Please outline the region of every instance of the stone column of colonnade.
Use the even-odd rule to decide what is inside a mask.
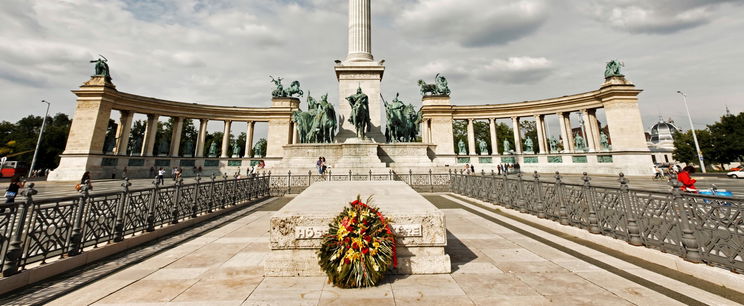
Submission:
[[[546,141],[546,136],[544,120],[544,115],[534,115],[537,133],[538,151],[534,153],[547,153],[549,147]]]
[[[521,154],[522,152],[521,132],[520,125],[519,117],[512,117],[513,130],[515,146],[515,151],[517,154]]]
[[[254,121],[248,121],[247,123],[246,142],[244,152],[244,158],[247,158],[251,156],[252,145],[253,141],[253,134],[255,123]]]
[[[468,154],[471,155],[475,155],[476,153],[475,139],[474,130],[474,119],[468,119],[467,128],[467,129],[468,151],[469,149]]]
[[[597,146],[595,140],[598,136],[591,127],[591,119],[588,110],[584,109],[585,110],[581,110],[581,114],[583,122],[583,128],[585,135],[587,146],[590,152],[597,152]]]
[[[221,153],[220,157],[223,158],[228,158],[229,156],[228,152],[230,145],[229,141],[230,139],[231,125],[232,121],[230,120],[225,120],[224,123],[224,127],[222,143],[221,148]]]
[[[572,151],[571,141],[570,143],[569,136],[570,132],[568,130],[567,123],[566,120],[565,113],[560,112],[555,114],[558,118],[560,128],[561,136],[563,147],[563,153],[567,153]]]
[[[170,148],[169,152],[171,157],[180,157],[180,146],[181,140],[184,121],[185,119],[182,117],[174,117],[174,122],[172,128]]]
[[[158,128],[158,121],[159,117],[158,115],[148,114],[147,117],[147,121],[145,129],[143,145],[142,144],[141,156],[154,156],[153,152],[155,144],[155,140]]]
[[[594,137],[592,142],[597,151],[601,150],[600,138],[601,138],[600,124],[596,116],[596,109],[589,109],[588,112],[589,123],[588,124],[588,129],[591,129],[593,137]]]
[[[493,155],[498,155],[498,146],[496,129],[495,118],[489,118],[489,128],[491,144],[491,152],[489,152]]]
[[[208,119],[199,119],[200,123],[200,129],[199,127],[198,137],[196,145],[196,150],[194,156],[198,158],[204,157],[204,149],[206,138],[206,133],[207,125],[209,121]]]
[[[127,154],[129,138],[134,114],[133,112],[120,110],[120,118],[119,123],[116,134],[116,145],[114,149],[114,155],[125,155]]]

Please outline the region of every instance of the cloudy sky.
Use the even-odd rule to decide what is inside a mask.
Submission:
[[[416,81],[421,78],[431,81],[438,71],[448,76],[454,104],[504,103],[547,98],[595,90],[602,83],[605,62],[613,58],[625,62],[624,74],[642,90],[640,105],[647,128],[660,116],[675,118],[683,129],[688,127],[678,90],[686,91],[696,125],[713,123],[728,107],[734,112],[744,111],[744,0],[738,0],[399,0],[372,0],[374,57],[387,60],[383,91],[390,98],[398,91],[404,100],[420,104]],[[0,0],[0,120],[15,121],[28,114],[43,114],[42,98],[52,102],[52,112],[73,113],[75,97],[70,91],[85,82],[93,72],[92,60],[102,53],[109,59],[113,80],[120,91],[179,101],[245,106],[269,106],[271,88],[268,75],[300,80],[304,89],[316,96],[328,92],[332,101],[337,101],[337,88],[332,61],[346,56],[347,0]]]

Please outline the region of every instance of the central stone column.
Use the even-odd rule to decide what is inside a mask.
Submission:
[[[338,142],[343,143],[349,139],[356,138],[355,128],[348,120],[351,114],[351,107],[345,98],[356,93],[357,89],[361,88],[364,94],[368,95],[370,115],[372,126],[366,136],[376,142],[384,142],[385,138],[381,130],[382,103],[380,98],[382,77],[385,69],[381,62],[375,61],[371,51],[371,11],[370,0],[349,0],[348,51],[346,59],[338,62],[334,68],[339,82],[339,114],[341,118],[339,133],[336,138]]]

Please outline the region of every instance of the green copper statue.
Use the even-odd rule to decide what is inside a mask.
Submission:
[[[422,96],[432,95],[437,96],[437,95],[442,96],[450,96],[451,92],[448,86],[448,83],[445,77],[438,74],[435,77],[435,84],[428,84],[421,80],[418,81],[418,85],[421,87],[420,91]]]
[[[553,137],[552,136],[549,140],[550,153],[554,153],[558,152],[558,141]]]
[[[526,137],[524,144],[525,150],[525,152],[532,153],[534,153],[534,144],[531,138],[530,137]]]
[[[232,147],[232,158],[236,158],[240,157],[240,147],[237,140],[233,142]]]
[[[488,145],[487,142],[482,139],[481,138],[478,142],[480,151],[480,155],[489,155]]]
[[[418,133],[422,115],[420,111],[416,111],[414,106],[410,104],[407,105],[400,100],[399,99],[399,92],[390,104],[381,96],[383,102],[386,110],[387,124],[385,134],[387,143],[404,142],[412,142],[416,141]]]
[[[295,124],[298,131],[300,143],[333,143],[337,126],[337,122],[335,110],[332,104],[327,101],[328,94],[321,96],[321,101],[317,102],[312,96],[308,95],[307,104],[308,102],[308,111],[303,112],[299,110],[294,112],[292,116],[292,120]]]
[[[110,82],[111,81],[111,77],[109,67],[107,63],[108,60],[103,56],[99,54],[100,58],[96,60],[92,60],[89,62],[93,63],[97,63],[95,65],[95,76],[104,76],[106,80]]]
[[[371,124],[369,112],[369,99],[367,95],[363,93],[361,87],[359,87],[356,92],[357,93],[345,98],[351,106],[351,112],[350,117],[348,120],[356,128],[356,134],[359,139],[364,139],[366,134],[371,129]]]
[[[465,144],[463,140],[461,138],[458,143],[458,155],[467,155],[467,152]]]
[[[217,157],[217,143],[216,141],[212,141],[209,149],[209,153],[208,156],[211,157]]]
[[[504,140],[503,143],[503,154],[507,154],[511,152],[511,145],[509,141],[508,140]]]
[[[616,60],[611,60],[611,61],[607,63],[605,73],[604,72],[605,78],[609,78],[615,76],[623,76],[621,73],[621,67],[624,67],[624,64]]]
[[[267,142],[265,138],[260,138],[256,143],[253,149],[253,157],[262,158],[260,157],[265,157],[266,153],[267,146]]]
[[[285,89],[281,83],[283,79],[279,76],[276,80],[273,76],[270,76],[272,82],[275,84],[276,88],[272,92],[272,97],[276,98],[279,97],[294,97],[292,96],[297,95],[300,97],[304,95],[304,92],[300,88],[300,82],[295,80],[291,83],[289,88]]]
[[[574,147],[576,151],[585,151],[586,149],[586,141],[580,134],[576,133],[574,135]]]
[[[600,135],[600,145],[602,149],[603,150],[607,151],[610,150],[609,138],[608,137],[604,132],[601,132]]]

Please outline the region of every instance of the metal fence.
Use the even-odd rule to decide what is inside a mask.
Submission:
[[[403,181],[419,192],[452,192],[521,211],[600,234],[628,241],[632,245],[642,245],[680,256],[690,261],[722,266],[740,273],[744,272],[744,200],[682,193],[676,187],[669,193],[630,189],[627,180],[621,173],[618,188],[591,186],[589,177],[584,175],[583,184],[565,184],[557,172],[553,183],[541,180],[537,173],[527,180],[520,174],[512,176],[490,174],[472,175],[452,173],[412,173],[398,173],[390,170],[385,173],[365,173],[327,173],[323,175],[313,173],[274,175],[269,173],[243,179],[225,176],[218,178],[213,175],[205,180],[197,176],[196,183],[184,184],[181,179],[169,187],[155,184],[153,188],[130,190],[131,183],[124,179],[121,191],[91,194],[85,185],[79,195],[34,201],[36,191],[31,183],[24,192],[25,202],[0,205],[0,262],[4,276],[12,275],[32,264],[45,263],[50,259],[79,255],[84,249],[121,241],[130,237],[251,200],[300,192],[317,181]]]
[[[35,263],[43,264],[52,259],[79,255],[85,248],[94,248],[163,227],[249,201],[269,196],[269,185],[270,177],[265,175],[241,179],[224,175],[220,180],[214,176],[204,181],[198,176],[195,183],[185,184],[180,179],[172,186],[162,186],[154,182],[154,188],[130,190],[131,183],[125,178],[121,191],[91,194],[88,185],[83,185],[79,196],[73,196],[36,201],[32,198],[37,192],[32,183],[24,190],[25,202],[0,205],[0,250],[3,255],[0,259],[3,276],[10,276]]]
[[[384,173],[375,173],[371,170],[366,173],[354,173],[351,171],[340,173],[334,173],[330,171],[322,175],[308,171],[307,173],[295,174],[290,171],[285,175],[276,175],[272,174],[270,183],[272,195],[280,195],[290,193],[299,193],[315,182],[326,181],[403,181],[419,192],[444,192],[449,191],[451,173],[433,173],[431,169],[425,173],[414,173],[410,170],[405,173],[400,173],[390,170]]]
[[[626,178],[620,173],[618,188],[592,186],[589,177],[584,173],[583,184],[563,184],[561,175],[556,172],[554,182],[544,181],[535,173],[527,180],[520,174],[510,177],[503,175],[472,175],[452,174],[452,192],[517,210],[568,225],[585,229],[593,233],[624,240],[634,246],[644,246],[680,256],[691,262],[720,266],[738,273],[744,272],[744,199],[699,195],[681,192],[676,179],[671,192],[659,192],[631,189]]]

